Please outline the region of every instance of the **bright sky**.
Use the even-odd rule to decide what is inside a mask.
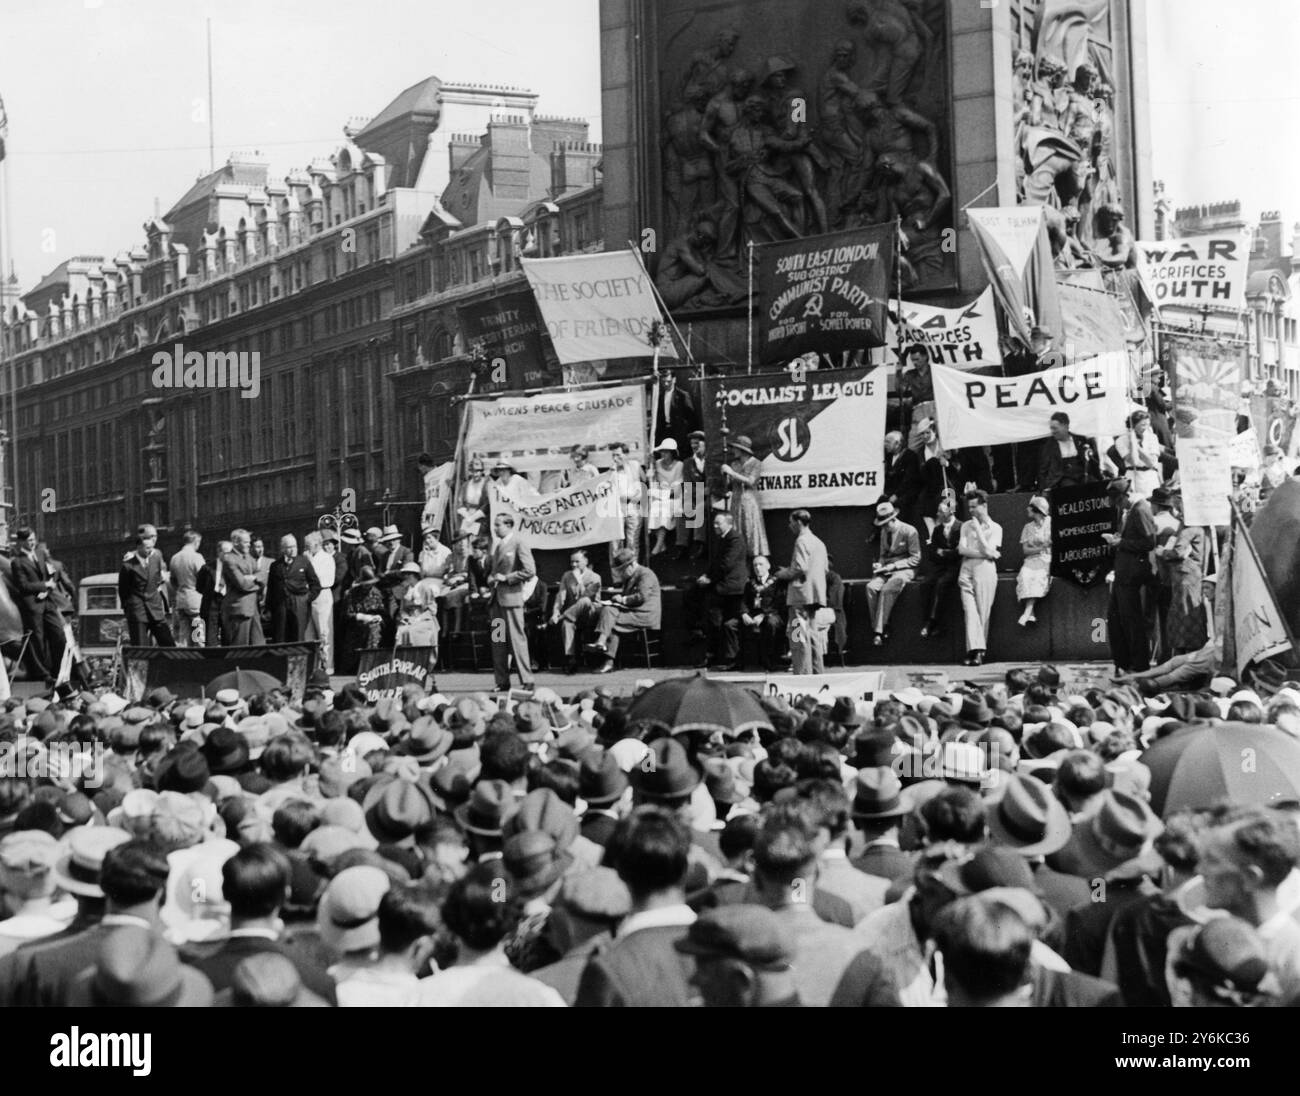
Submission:
[[[205,18],[213,18],[216,160],[221,164],[232,149],[261,149],[278,175],[334,150],[348,117],[375,114],[402,89],[426,77],[514,84],[539,92],[542,113],[589,118],[594,141],[600,139],[598,0],[373,0],[359,5],[354,0],[0,0],[0,91],[10,120],[7,254],[12,256],[25,288],[71,254],[112,254],[143,241],[142,227],[157,201],[164,212],[208,166]],[[1277,0],[1150,0],[1151,109],[1156,173],[1176,206],[1239,197],[1252,219],[1261,209],[1280,207],[1288,220],[1299,218],[1300,142],[1294,138],[1296,52],[1300,42],[1300,4]]]

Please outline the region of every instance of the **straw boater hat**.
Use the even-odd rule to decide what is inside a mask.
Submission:
[[[385,526],[379,540],[386,543],[402,540],[402,535],[395,523]]]

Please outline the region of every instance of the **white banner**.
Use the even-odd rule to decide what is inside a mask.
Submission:
[[[1202,305],[1239,311],[1244,306],[1250,246],[1245,233],[1221,233],[1213,235],[1136,243],[1142,260],[1141,275],[1146,281],[1157,308],[1184,307],[1199,309]]]
[[[1231,564],[1232,576],[1232,596],[1238,676],[1252,663],[1287,651],[1290,647],[1286,629],[1264,576],[1248,541],[1248,534],[1243,526],[1237,524]]]
[[[422,528],[431,526],[441,530],[453,487],[455,466],[454,462],[446,462],[431,470],[424,476],[425,505],[421,515]]]
[[[526,481],[513,484],[504,492],[494,480],[489,486],[493,516],[504,513],[514,516],[517,530],[531,549],[563,549],[618,540],[622,535],[622,522],[611,470],[550,494],[538,494]]]
[[[1129,368],[1126,353],[1107,354],[1066,366],[1010,378],[981,376],[939,365],[932,368],[939,438],[946,450],[1032,440],[1050,436],[1050,415],[1059,410],[1069,415],[1071,433],[1087,436],[1113,436],[1124,432],[1129,406],[1127,395]]]
[[[591,449],[590,462],[601,467],[610,465],[609,446],[617,441],[629,445],[629,458],[646,464],[646,393],[640,384],[577,392],[553,392],[528,397],[470,400],[465,448],[466,460],[480,456],[490,467],[495,460],[505,459],[519,471],[533,472],[569,467],[568,453],[576,443]]]
[[[743,686],[770,697],[781,697],[791,702],[801,696],[812,696],[822,703],[832,704],[835,698],[845,697],[854,701],[868,699],[883,688],[883,672],[869,671],[865,672],[816,675],[775,674],[769,675],[709,675],[710,680],[725,681]]]
[[[561,364],[616,358],[645,357],[654,355],[649,340],[652,324],[664,321],[649,279],[636,256],[628,250],[548,259],[520,259]],[[661,357],[677,357],[670,338],[662,340]]]
[[[1190,526],[1227,526],[1231,519],[1230,496],[1232,489],[1231,464],[1229,457],[1229,444],[1223,440],[1211,437],[1176,438],[1176,449],[1185,523]]]
[[[1246,431],[1235,434],[1229,441],[1231,467],[1243,469],[1249,472],[1256,472],[1261,468],[1260,447],[1255,427],[1251,426]]]
[[[903,301],[901,305],[902,342],[905,349],[908,344],[922,344],[930,351],[932,363],[968,369],[1000,365],[1002,360],[999,344],[993,291],[990,286],[966,307],[950,309]],[[889,346],[896,346],[900,342],[897,325],[890,321],[887,339]]]

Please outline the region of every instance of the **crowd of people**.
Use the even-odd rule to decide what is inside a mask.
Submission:
[[[564,699],[548,688],[503,705],[485,695],[432,696],[417,686],[373,703],[352,683],[333,693],[318,676],[296,704],[284,689],[198,700],[158,688],[136,705],[106,690],[5,702],[0,737],[0,1005],[29,1006],[1030,1006],[1254,1006],[1295,1003],[1300,991],[1300,799],[1234,802],[1211,786],[1180,802],[1144,761],[1144,749],[1174,736],[1211,735],[1222,720],[1300,737],[1300,688],[1291,683],[1267,700],[1222,678],[1204,692],[1148,697],[1124,684],[1069,691],[1054,667],[1012,669],[1001,683],[928,695],[913,686],[865,701],[761,698],[762,721],[693,729],[637,717],[638,699],[592,689]]]

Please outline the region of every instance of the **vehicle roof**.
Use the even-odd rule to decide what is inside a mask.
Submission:
[[[115,573],[100,573],[82,578],[79,583],[79,587],[110,585],[116,586],[118,581],[119,576]]]

